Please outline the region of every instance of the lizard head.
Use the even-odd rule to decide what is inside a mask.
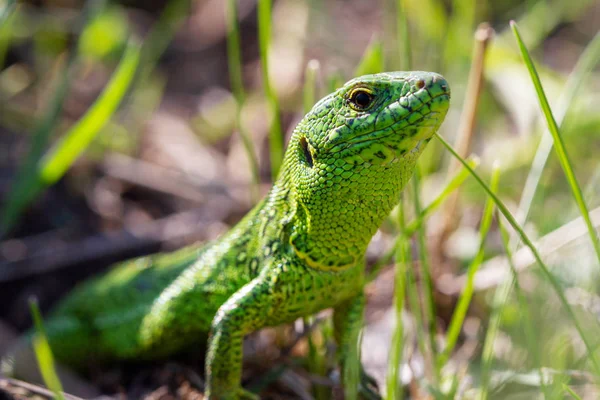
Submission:
[[[314,266],[325,268],[342,268],[357,262],[363,256],[369,242],[381,223],[398,201],[401,189],[412,175],[417,158],[442,122],[449,107],[450,95],[449,85],[441,75],[427,72],[393,72],[364,76],[351,80],[338,90],[319,101],[298,125],[288,147],[280,180],[292,191],[295,208],[290,243],[298,255]]]

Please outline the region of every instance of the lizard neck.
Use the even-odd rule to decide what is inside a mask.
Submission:
[[[343,184],[337,183],[330,187],[323,187],[318,194],[305,192],[303,187],[295,187],[287,180],[284,172],[274,187],[268,203],[279,196],[278,204],[286,204],[287,212],[281,225],[282,242],[287,245],[308,266],[320,270],[339,271],[352,267],[363,260],[368,244],[380,225],[398,201],[401,190],[410,177],[418,154],[408,156],[385,165],[375,165],[365,166],[365,174],[361,174],[361,168]],[[385,174],[390,178],[384,182],[369,181],[368,176],[379,168],[386,169]]]

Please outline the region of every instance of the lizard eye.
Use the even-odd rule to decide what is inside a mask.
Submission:
[[[305,137],[301,137],[303,138],[300,138],[300,145],[304,154],[307,163],[312,169],[313,165],[313,158],[310,150],[308,146],[309,146],[307,141]]]
[[[373,103],[374,98],[373,94],[366,90],[367,89],[357,89],[353,91],[350,95],[349,100],[352,107],[360,111],[365,110]]]

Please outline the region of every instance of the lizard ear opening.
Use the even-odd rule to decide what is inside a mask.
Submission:
[[[303,151],[307,163],[312,169],[313,165],[313,158],[309,148],[308,147],[308,143],[305,137],[301,137],[300,140],[300,145]]]

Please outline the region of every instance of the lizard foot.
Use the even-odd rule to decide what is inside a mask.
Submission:
[[[377,383],[375,379],[369,375],[363,370],[361,368],[361,374],[359,392],[361,400],[382,400],[381,394],[380,396],[379,392],[379,388]]]

